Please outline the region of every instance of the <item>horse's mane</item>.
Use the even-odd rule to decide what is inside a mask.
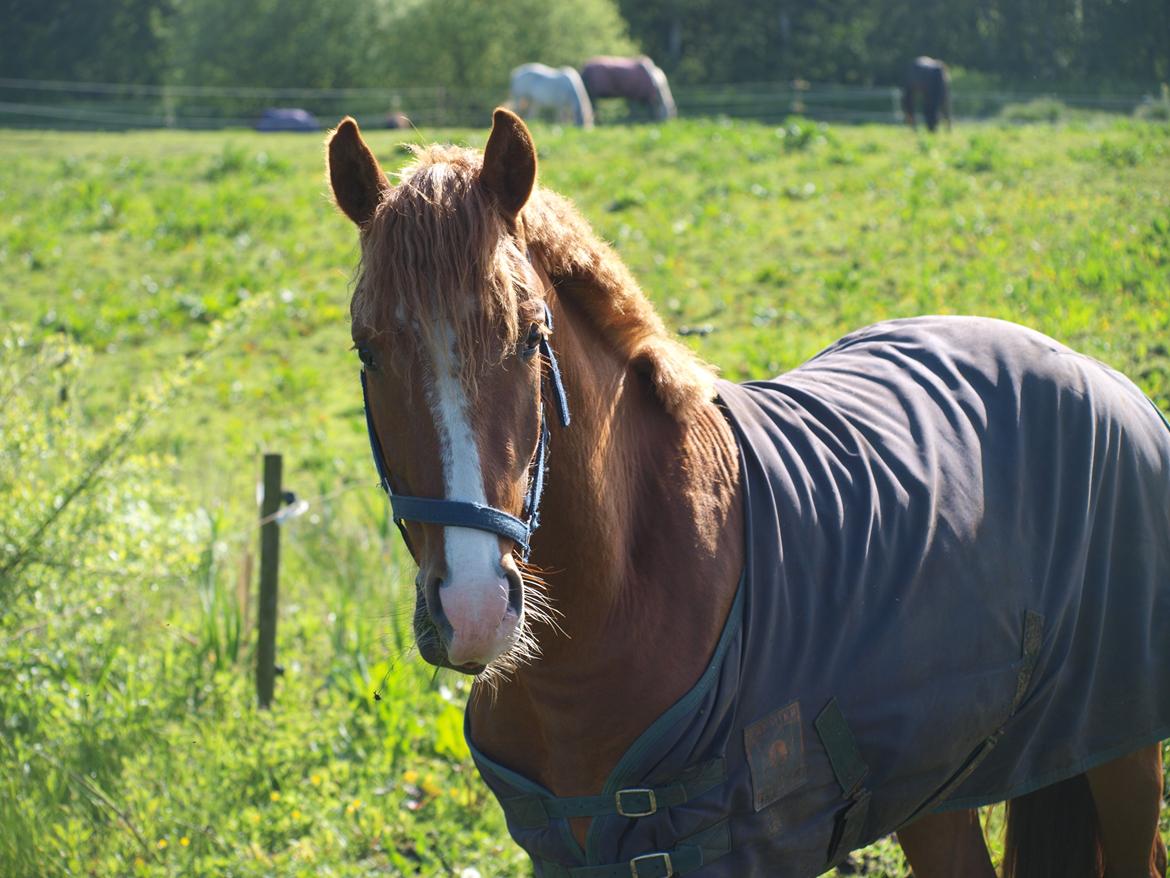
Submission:
[[[470,354],[483,350],[487,332],[502,333],[505,346],[511,348],[519,341],[518,303],[532,297],[522,265],[524,258],[484,189],[474,184],[483,160],[476,151],[452,146],[411,147],[417,159],[400,173],[401,182],[386,193],[367,227],[363,230],[361,263],[350,309],[355,338],[402,330],[411,325],[427,336],[444,326],[452,328],[470,380],[478,359]],[[464,297],[471,290],[481,291],[481,308],[468,308]]]
[[[404,315],[425,331],[439,325],[456,327],[456,344],[467,354],[481,349],[486,333],[503,333],[506,351],[518,343],[523,326],[518,318],[519,305],[540,295],[529,286],[524,254],[488,192],[476,183],[483,158],[479,152],[452,146],[414,148],[416,160],[400,172],[401,182],[387,193],[363,235],[362,261],[350,311],[356,337],[401,324]],[[649,377],[656,394],[670,415],[683,422],[714,394],[714,371],[671,335],[616,252],[599,238],[569,200],[537,185],[520,215],[517,226],[531,251],[556,286],[559,294],[589,320],[621,359]],[[471,321],[460,295],[478,289],[484,298]],[[380,292],[393,288],[393,298]]]
[[[528,243],[548,272],[560,294],[578,307],[624,359],[649,376],[658,397],[671,415],[683,422],[714,394],[714,370],[672,337],[618,254],[600,239],[568,199],[538,186],[521,214]]]

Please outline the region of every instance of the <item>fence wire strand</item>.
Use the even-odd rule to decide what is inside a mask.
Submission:
[[[0,78],[0,124],[30,127],[52,125],[63,127],[210,129],[253,126],[265,109],[294,102],[328,122],[349,113],[367,125],[384,125],[388,114],[403,112],[418,126],[482,126],[494,106],[507,100],[507,93],[488,89],[462,90],[433,86],[326,88],[141,84]],[[681,117],[727,116],[773,122],[794,114],[838,122],[900,122],[896,87],[801,82],[680,85],[673,90]],[[1009,104],[1042,99],[1058,100],[1071,108],[1126,114],[1158,96],[1135,94],[1100,95],[1046,91],[965,90],[960,86],[954,90],[954,114],[960,118],[992,117]],[[638,114],[622,115],[620,108],[602,117],[622,122]],[[615,101],[601,102],[601,106],[613,108]]]

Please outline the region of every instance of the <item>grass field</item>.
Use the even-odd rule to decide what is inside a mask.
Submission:
[[[472,767],[460,732],[465,680],[431,672],[409,649],[410,569],[377,490],[365,440],[346,313],[357,238],[327,200],[319,138],[245,133],[73,134],[0,131],[0,837],[0,874],[7,876],[461,875],[525,876],[529,870]],[[931,140],[889,127],[825,128],[795,121],[780,127],[712,122],[577,131],[537,127],[542,182],[569,195],[623,254],[672,327],[733,379],[764,376],[792,367],[846,331],[883,318],[932,312],[988,314],[1030,324],[1129,373],[1166,410],[1170,410],[1170,126],[1087,119],[1065,126],[965,127]],[[310,503],[307,513],[284,524],[277,705],[267,713],[253,708],[248,562],[256,547],[256,483],[263,450],[284,453],[287,486]],[[887,842],[854,858],[871,875],[904,875],[898,855]],[[372,144],[388,166],[406,161],[397,132],[373,132]],[[481,145],[486,132],[418,133]]]

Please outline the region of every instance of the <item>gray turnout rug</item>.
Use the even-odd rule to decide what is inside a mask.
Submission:
[[[741,447],[748,528],[744,577],[730,617],[707,671],[692,690],[645,732],[615,769],[601,797],[562,800],[471,748],[481,771],[503,805],[512,835],[531,855],[542,878],[813,876],[923,812],[1004,801],[1170,735],[1170,428],[1153,406],[1124,376],[1037,333],[1006,322],[974,318],[930,317],[884,323],[850,334],[802,366],[772,381],[719,385],[719,396]],[[584,850],[569,834],[567,817],[584,812],[595,816]]]

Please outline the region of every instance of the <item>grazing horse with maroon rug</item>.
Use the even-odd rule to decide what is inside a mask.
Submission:
[[[1170,734],[1170,428],[1155,408],[1126,377],[1035,332],[1003,321],[945,316],[897,320],[858,330],[778,379],[738,385],[723,381],[670,335],[627,269],[566,200],[536,184],[536,150],[522,121],[499,109],[484,153],[441,145],[422,150],[393,187],[349,118],[328,141],[329,173],[337,205],[360,228],[361,266],[350,310],[374,463],[417,567],[415,633],[423,659],[476,677],[465,728],[475,761],[541,878],[813,876],[843,861],[851,851],[896,830],[918,878],[989,878],[995,874],[973,808],[1011,798],[1006,874],[1148,878],[1165,873],[1165,850],[1156,836],[1162,784],[1160,740]]]
[[[646,105],[655,120],[662,121],[677,117],[677,109],[665,74],[647,55],[632,58],[601,56],[592,58],[581,68],[581,78],[593,102],[606,98],[623,98],[629,101]]]

